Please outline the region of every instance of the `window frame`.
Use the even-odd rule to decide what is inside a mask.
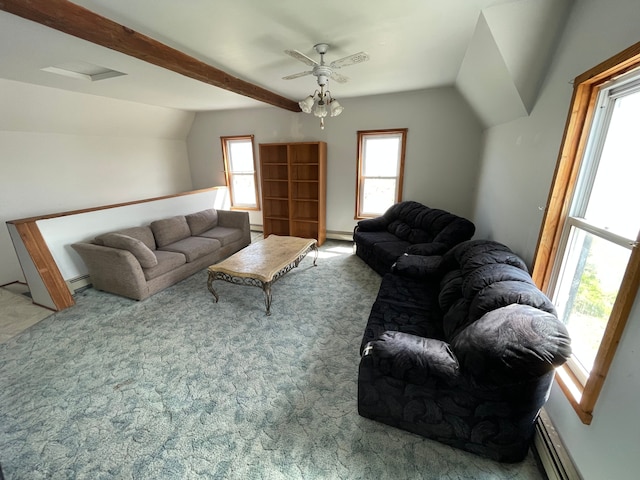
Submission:
[[[572,199],[576,189],[582,162],[588,142],[591,127],[596,113],[598,95],[605,84],[623,74],[640,68],[640,42],[574,78],[574,89],[561,145],[534,258],[532,276],[537,285],[545,292],[550,292],[554,269],[562,260],[560,247],[565,224],[569,215]],[[581,382],[567,364],[557,369],[556,380],[582,422],[587,425],[591,423],[596,402],[603,386],[640,285],[640,250],[636,242],[632,246],[629,260],[593,366],[586,382]]]
[[[363,175],[364,165],[364,145],[367,138],[373,138],[377,136],[393,135],[396,134],[401,136],[401,145],[399,162],[396,179],[396,188],[395,203],[402,201],[404,178],[404,169],[408,128],[397,128],[393,129],[363,130],[357,132],[357,149],[356,192],[355,217],[356,220],[375,217],[379,214],[363,214],[361,211],[363,201],[362,196],[364,192],[364,183],[367,178],[379,178],[377,177],[366,177]]]
[[[258,178],[256,166],[256,161],[254,139],[254,135],[240,135],[236,136],[220,136],[222,152],[225,180],[229,191],[230,205],[230,210],[256,211],[260,210],[260,200],[258,188]],[[251,141],[251,146],[253,166],[253,172],[252,172],[254,183],[255,205],[246,205],[242,204],[238,205],[235,204],[233,188],[233,175],[249,175],[249,172],[241,174],[232,172],[229,156],[229,151],[228,142],[235,141]]]

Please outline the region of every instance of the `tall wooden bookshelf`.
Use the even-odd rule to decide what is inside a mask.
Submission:
[[[259,150],[261,170],[263,221],[264,238],[271,234],[293,236],[305,238],[315,238],[320,246],[326,240],[326,142],[298,142],[289,143],[259,144]]]

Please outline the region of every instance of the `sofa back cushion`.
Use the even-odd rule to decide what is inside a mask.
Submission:
[[[450,347],[455,354],[462,369],[470,373],[478,380],[499,383],[521,381],[526,378],[538,377],[563,364],[571,356],[570,339],[565,326],[552,314],[527,305],[512,304],[489,312],[477,321],[472,323],[456,336]]]
[[[138,239],[119,233],[109,233],[102,236],[103,245],[109,247],[123,249],[128,251],[134,255],[143,268],[150,268],[156,266],[158,263],[157,259],[152,250],[147,247],[143,242]]]
[[[522,269],[509,264],[495,263],[489,263],[473,270],[463,276],[464,280],[462,284],[462,295],[469,300],[473,299],[481,290],[495,283],[505,281],[518,281],[533,285],[533,281],[528,273]]]
[[[94,243],[100,245],[104,245],[103,237],[112,233],[116,233],[124,235],[138,240],[145,244],[150,250],[156,250],[156,244],[154,236],[152,231],[149,226],[142,226],[140,227],[132,227],[115,231],[105,234],[99,236],[95,238]]]
[[[527,305],[541,310],[555,316],[556,310],[550,299],[537,288],[530,276],[523,260],[503,244],[488,240],[473,240],[459,244],[443,255],[441,263],[445,272],[440,285],[440,305],[443,310],[443,328],[445,339],[451,342],[466,328],[489,312],[513,304]]]
[[[169,218],[158,220],[151,223],[150,227],[153,233],[158,248],[164,247],[170,244],[191,236],[191,232],[185,216],[175,216]]]
[[[216,209],[209,209],[187,215],[186,216],[187,223],[190,229],[191,235],[196,236],[208,230],[215,228],[218,224],[218,215]]]
[[[394,205],[387,210],[384,215],[387,225],[387,231],[402,240],[407,241],[413,244],[428,243],[436,241],[449,245],[454,245],[472,237],[475,230],[473,223],[468,220],[443,210],[431,208],[414,201],[404,201]]]
[[[555,316],[557,315],[555,307],[548,297],[541,292],[534,284],[517,281],[503,281],[494,283],[479,291],[477,295],[470,301],[469,316],[472,320],[478,319],[488,312],[512,304],[518,304],[531,306],[547,312]]]

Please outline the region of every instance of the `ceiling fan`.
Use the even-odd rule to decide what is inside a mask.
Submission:
[[[318,86],[325,87],[329,78],[339,83],[346,83],[349,79],[345,76],[337,73],[333,70],[364,62],[369,60],[369,55],[364,52],[355,53],[331,62],[325,65],[324,56],[329,49],[329,45],[325,43],[314,44],[314,48],[320,56],[320,62],[315,61],[304,54],[296,50],[285,50],[285,53],[307,65],[312,66],[314,69],[282,77],[285,81],[308,75],[313,75],[317,77]]]

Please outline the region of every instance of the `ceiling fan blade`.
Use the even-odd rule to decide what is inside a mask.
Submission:
[[[330,68],[340,68],[364,62],[369,60],[369,55],[365,52],[360,52],[342,58],[334,61],[329,64]]]
[[[319,64],[314,60],[310,58],[302,53],[296,50],[285,50],[284,52],[294,58],[310,66],[315,66]]]
[[[287,80],[289,80],[312,74],[312,71],[303,71],[305,72],[301,72],[283,77],[282,78],[282,79]]]
[[[329,77],[333,80],[339,83],[344,83],[348,82],[349,78],[343,75],[339,74],[335,72],[332,72],[331,76]]]

